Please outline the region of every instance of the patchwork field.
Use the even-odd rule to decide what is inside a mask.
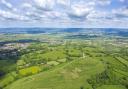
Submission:
[[[88,31],[85,33],[68,33],[70,32],[58,33],[54,32],[45,34],[46,33],[40,34],[4,34],[0,35],[3,38],[0,38],[1,42],[0,47],[0,89],[128,89],[128,48],[127,37],[119,36],[120,35],[115,36],[107,35],[103,32],[101,37],[101,33],[92,35],[92,32]]]

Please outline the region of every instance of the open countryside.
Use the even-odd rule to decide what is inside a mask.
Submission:
[[[39,33],[34,34],[34,29],[27,33],[23,33],[22,34],[22,29],[27,30],[32,28],[19,28],[20,30],[13,32],[7,33],[1,32],[0,35],[0,89],[128,89],[128,29],[96,29],[94,28],[90,29],[86,28],[85,29],[75,28],[73,30],[69,28],[62,29],[62,28],[55,29],[53,28],[49,29],[45,28],[39,29]],[[3,31],[7,31],[9,29],[1,28]],[[37,30],[38,28],[36,28],[36,32]]]

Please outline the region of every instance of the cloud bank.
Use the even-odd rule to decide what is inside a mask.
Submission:
[[[14,0],[0,0],[0,24],[5,23],[9,24],[8,23],[12,22],[15,27],[16,22],[23,23],[22,25],[26,24],[29,26],[33,25],[33,24],[42,26],[49,25],[54,24],[52,25],[62,24],[66,26],[66,25],[70,25],[72,26],[76,25],[89,26],[107,26],[109,25],[114,27],[115,26],[120,24],[121,27],[128,27],[128,18],[128,1],[126,0],[30,0],[18,0],[20,1]]]

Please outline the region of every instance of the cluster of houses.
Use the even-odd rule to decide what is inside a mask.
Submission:
[[[28,47],[29,44],[27,43],[7,43],[9,44],[5,44],[1,46],[0,47],[0,59],[6,59],[10,57],[18,57],[18,52],[19,54],[20,49],[24,49]]]
[[[0,50],[12,50],[20,48],[24,49],[28,47],[30,45],[27,43],[9,43],[7,44],[2,45],[4,46],[0,46]]]

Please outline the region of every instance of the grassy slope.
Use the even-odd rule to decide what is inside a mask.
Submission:
[[[80,89],[80,87],[82,87],[92,89],[90,85],[86,82],[86,78],[87,80],[91,75],[95,75],[95,74],[103,71],[104,69],[104,68],[103,64],[99,61],[93,59],[87,58],[89,59],[82,59],[74,60],[68,63],[62,64],[52,69],[45,72],[43,72],[39,74],[27,77],[19,80],[6,87],[5,89]],[[98,68],[98,72],[97,70]]]
[[[119,85],[104,85],[98,88],[99,89],[127,89],[123,86]]]

